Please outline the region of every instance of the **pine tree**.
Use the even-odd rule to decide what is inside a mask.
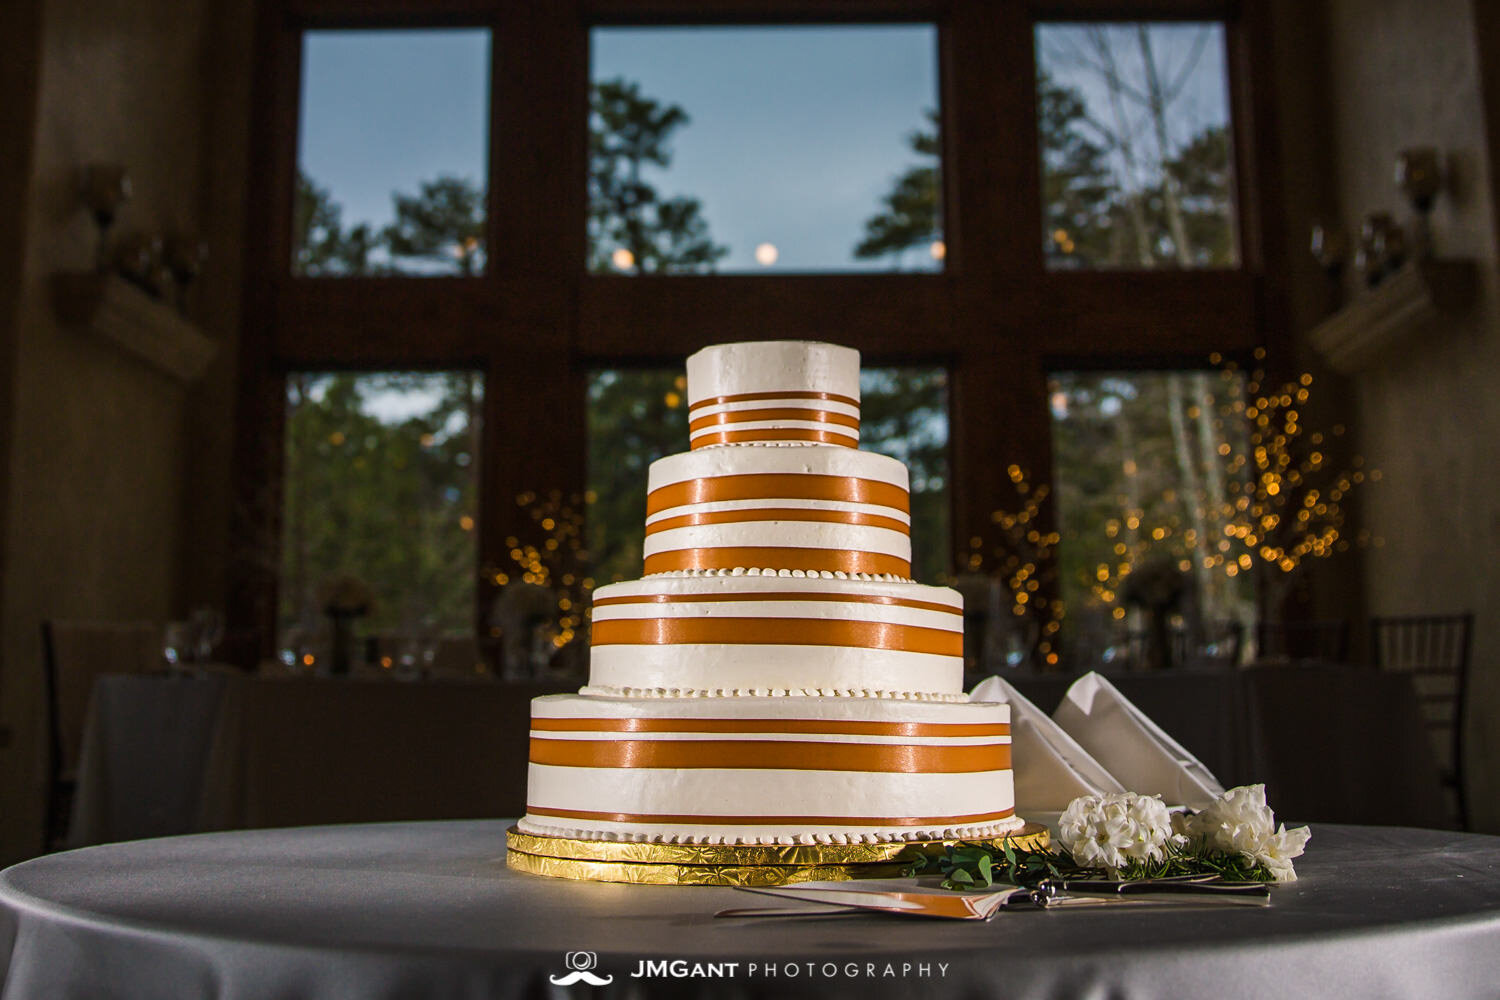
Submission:
[[[690,120],[680,105],[666,105],[641,93],[639,85],[619,78],[594,84],[591,93],[589,192],[589,270],[599,272],[621,269],[644,273],[712,271],[714,263],[729,252],[727,247],[713,243],[698,199],[684,196],[663,199],[645,175],[650,168],[667,168],[672,160],[669,144],[672,133]],[[623,267],[613,256],[621,249],[630,255]]]
[[[294,194],[293,221],[293,273],[310,276],[333,275],[349,276],[367,274],[371,269],[369,257],[379,241],[368,225],[362,222],[346,232],[342,226],[342,207],[333,200],[328,190],[320,187],[299,171]]]
[[[1109,260],[1115,251],[1115,195],[1104,149],[1090,139],[1085,128],[1088,113],[1083,98],[1075,89],[1056,85],[1043,70],[1038,76],[1038,125],[1043,171],[1044,250],[1050,266],[1085,268]]]
[[[396,220],[383,230],[382,239],[393,260],[405,258],[426,262],[440,270],[455,266],[460,274],[465,276],[477,273],[483,267],[485,209],[483,192],[468,179],[446,175],[420,183],[418,195],[392,194]]]
[[[936,112],[928,111],[929,131],[918,130],[907,135],[907,144],[923,160],[897,177],[891,191],[882,200],[884,210],[866,220],[864,237],[853,249],[854,258],[869,259],[893,255],[898,267],[904,251],[919,247],[929,247],[942,236],[939,164],[940,148]]]

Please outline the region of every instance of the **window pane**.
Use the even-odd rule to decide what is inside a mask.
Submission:
[[[352,575],[374,595],[373,607],[354,624],[361,636],[474,635],[477,570],[477,462],[483,389],[482,376],[472,372],[338,374],[305,372],[288,375],[280,603],[282,649],[318,644],[328,633],[327,592],[332,581]]]
[[[950,521],[948,447],[948,380],[946,368],[905,367],[901,368],[865,368],[861,374],[861,449],[888,455],[908,464],[911,492],[913,577],[920,582],[933,584],[950,579]]]
[[[1061,373],[1051,379],[1055,498],[1059,527],[1059,583],[1066,609],[1063,638],[1068,659],[1086,667],[1130,656],[1133,633],[1137,656],[1146,626],[1144,607],[1159,599],[1185,637],[1176,652],[1194,657],[1212,657],[1238,624],[1246,628],[1254,617],[1251,565],[1236,561],[1243,548],[1228,543],[1225,527],[1243,520],[1234,504],[1243,490],[1247,433],[1243,413],[1243,380],[1239,376],[1212,372],[1136,372],[1128,373]]]
[[[602,370],[591,373],[588,389],[587,548],[591,552],[594,577],[599,584],[640,577],[643,570],[643,550],[648,465],[656,459],[688,449],[686,378],[681,369]]]
[[[687,450],[688,434],[684,376],[676,369],[595,371],[589,383],[588,548],[593,555],[594,575],[600,583],[641,576],[647,470],[652,460]],[[861,376],[861,449],[893,456],[908,464],[911,477],[913,572],[918,579],[931,583],[947,575],[949,546],[947,374],[943,368],[866,369]]]
[[[590,211],[590,269],[599,272],[781,272],[847,270],[936,270],[942,267],[936,29],[925,25],[874,26],[605,28],[592,32]]]
[[[1037,27],[1039,125],[1043,179],[1044,251],[1050,268],[1232,267],[1238,263],[1224,29],[1217,23],[1069,24],[1042,24]]]
[[[482,272],[485,259],[490,32],[482,30],[340,30],[304,32],[298,160],[293,226],[293,273],[307,276],[376,274],[457,275]]]

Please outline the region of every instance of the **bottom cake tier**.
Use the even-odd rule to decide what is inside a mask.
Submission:
[[[1008,706],[1002,704],[922,702],[868,698],[620,698],[557,694],[533,700],[527,811],[517,826],[525,834],[591,840],[660,843],[755,844],[867,843],[1000,836],[1024,825],[1014,814]]]

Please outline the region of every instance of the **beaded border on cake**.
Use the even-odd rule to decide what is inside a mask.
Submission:
[[[1016,816],[1002,822],[982,825],[893,830],[876,833],[807,832],[780,836],[748,836],[724,834],[678,834],[580,829],[537,823],[531,816],[525,816],[517,827],[527,834],[591,841],[630,843],[749,845],[869,844],[917,841],[973,839],[1002,836],[1024,827],[1025,821]]]
[[[925,702],[969,703],[968,693],[950,693],[869,689],[804,688],[649,688],[588,685],[578,690],[580,695],[596,697],[662,699],[671,698],[704,698],[787,697],[879,699]]]
[[[850,580],[864,582],[895,583],[916,583],[913,579],[893,574],[872,574],[857,572],[746,567],[671,570],[645,575],[641,579],[722,577],[765,577]]]
[[[828,447],[849,448],[845,445],[830,445],[824,442],[800,440],[764,440],[760,441],[724,442],[705,445],[701,445],[695,450],[702,451],[719,448],[789,448]]]

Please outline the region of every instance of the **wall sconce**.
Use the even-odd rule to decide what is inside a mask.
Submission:
[[[1416,214],[1413,225],[1413,250],[1418,257],[1430,256],[1430,214],[1435,201],[1443,186],[1443,174],[1440,154],[1434,147],[1416,147],[1403,150],[1397,155],[1395,180],[1399,190],[1406,196]]]
[[[1479,270],[1473,258],[1437,256],[1432,245],[1428,221],[1435,202],[1445,188],[1444,161],[1439,151],[1428,146],[1402,149],[1395,160],[1394,181],[1414,214],[1402,227],[1386,212],[1370,212],[1360,227],[1354,263],[1365,288],[1307,333],[1307,340],[1335,370],[1347,374],[1362,371],[1392,358],[1395,346],[1439,333],[1444,322],[1467,312],[1473,303]],[[1310,250],[1333,278],[1338,278],[1344,234],[1324,226],[1314,226]]]
[[[131,198],[132,185],[125,167],[118,164],[94,163],[84,166],[80,172],[80,197],[90,212],[99,232],[99,241],[96,257],[96,268],[102,273],[109,269],[108,233],[122,205]]]
[[[201,274],[207,258],[207,244],[187,234],[178,232],[171,235],[165,240],[163,260],[177,290],[177,304],[180,311],[186,312],[188,290]]]
[[[1359,244],[1355,257],[1355,267],[1369,286],[1377,285],[1385,276],[1399,268],[1406,260],[1406,244],[1405,235],[1401,227],[1395,223],[1389,213],[1377,212],[1367,216],[1362,224]]]
[[[1394,174],[1397,187],[1411,205],[1414,215],[1407,229],[1397,224],[1387,212],[1372,212],[1363,220],[1353,259],[1355,269],[1367,286],[1373,287],[1411,259],[1426,261],[1433,258],[1429,219],[1435,201],[1443,188],[1442,156],[1434,147],[1414,147],[1402,150],[1397,155]],[[1348,238],[1340,228],[1319,222],[1311,228],[1310,251],[1332,280],[1338,280],[1348,253]]]
[[[1312,225],[1310,247],[1313,257],[1329,276],[1332,280],[1338,280],[1347,261],[1349,247],[1347,237],[1343,229],[1333,225],[1317,222]]]

